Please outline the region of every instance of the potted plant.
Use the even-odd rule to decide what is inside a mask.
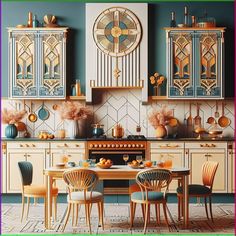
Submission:
[[[3,124],[7,124],[6,128],[5,129],[5,136],[8,138],[15,138],[17,136],[18,132],[17,128],[15,124],[22,120],[23,117],[25,116],[26,112],[25,110],[19,111],[13,110],[9,110],[5,108],[2,110],[1,119]]]
[[[87,118],[88,116],[92,114],[92,112],[90,109],[79,102],[69,101],[65,101],[60,104],[57,109],[59,112],[60,116],[62,120],[69,120],[68,136],[72,139],[77,138],[79,133],[78,122],[80,120],[88,119]]]

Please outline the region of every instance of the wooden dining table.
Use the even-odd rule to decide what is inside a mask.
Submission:
[[[45,213],[45,229],[52,229],[52,188],[54,179],[62,179],[63,173],[65,170],[83,168],[81,167],[77,167],[59,168],[52,167],[44,169],[44,174],[46,178],[45,182],[47,191],[46,190]],[[137,173],[143,169],[132,169],[131,167],[124,165],[114,165],[108,169],[101,169],[98,167],[87,168],[93,170],[98,174],[99,180],[132,180],[136,179]],[[189,182],[190,169],[183,167],[175,167],[168,169],[171,171],[173,179],[181,179],[182,184],[183,188],[183,228],[188,228],[189,216],[188,186]]]

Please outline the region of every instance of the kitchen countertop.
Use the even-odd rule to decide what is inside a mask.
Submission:
[[[205,141],[210,141],[214,142],[223,141],[232,141],[236,140],[232,137],[226,137],[214,139],[208,138],[197,139],[195,138],[168,138],[160,139],[153,137],[148,137],[145,139],[130,139],[124,138],[120,139],[108,138],[104,139],[88,138],[68,139],[70,138],[60,139],[56,138],[52,139],[46,139],[32,138],[17,138],[13,139],[5,138],[1,138],[2,141],[34,141],[45,142],[50,141],[48,142],[61,141],[63,142],[68,141],[72,142],[79,141],[122,141],[146,141],[144,140],[151,141],[161,141],[165,142],[172,141],[198,141],[202,142]]]

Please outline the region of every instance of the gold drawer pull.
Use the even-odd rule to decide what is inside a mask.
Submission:
[[[32,147],[36,147],[35,144],[32,144]]]
[[[24,145],[27,147],[29,147],[29,144]]]
[[[200,147],[216,147],[216,145],[214,144],[200,144]]]
[[[23,147],[23,144],[20,144],[20,147]]]
[[[213,155],[209,154],[205,154],[205,157],[211,157]]]
[[[80,145],[78,144],[74,145],[77,147],[80,147]]]
[[[179,147],[179,145],[175,145],[167,144],[165,145],[159,145],[160,148],[175,148]]]

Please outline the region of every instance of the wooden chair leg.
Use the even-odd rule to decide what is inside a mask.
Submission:
[[[53,215],[54,221],[57,221],[57,197],[53,197],[53,202],[54,208]]]
[[[79,208],[79,204],[74,204],[76,205],[75,209],[76,207],[75,212],[75,226],[79,225],[78,224],[78,218]]]
[[[143,233],[146,234],[147,223],[148,219],[148,211],[149,205],[147,202],[145,205],[145,215],[144,228]]]
[[[205,208],[207,219],[209,219],[208,213],[207,202],[207,198],[205,197],[204,196]]]
[[[27,221],[29,211],[30,199],[31,198],[27,197],[27,206],[26,219]]]
[[[156,202],[155,206],[156,220],[157,224],[160,224],[160,204],[157,204]]]
[[[104,231],[104,203],[103,200],[100,204],[101,214],[101,218],[102,228]]]
[[[212,200],[210,195],[209,197],[209,201],[210,213],[212,222],[213,222],[213,218],[212,209]]]
[[[142,211],[143,219],[145,219],[145,204],[141,204]]]
[[[166,203],[163,203],[163,210],[166,224],[168,227],[169,229],[169,222],[168,221],[166,207],[167,209]]]
[[[134,227],[133,226],[133,203],[130,199],[130,228]]]
[[[181,201],[179,196],[177,196],[178,212],[178,218],[179,222],[181,218],[180,214],[181,208],[180,203],[181,205]]]
[[[22,193],[22,208],[21,221],[22,222],[24,214],[24,211],[25,199],[24,195]]]
[[[64,232],[66,226],[70,215],[71,209],[72,204],[70,203],[69,202],[66,215],[65,220],[65,221],[62,231]]]
[[[73,202],[72,207],[72,228],[74,226],[75,216],[75,205]]]
[[[149,204],[148,211],[148,223],[150,223],[150,210],[151,204]]]
[[[90,204],[85,204],[86,206],[86,212],[87,218],[89,229],[90,235],[92,232],[91,233],[91,228],[90,215]]]

